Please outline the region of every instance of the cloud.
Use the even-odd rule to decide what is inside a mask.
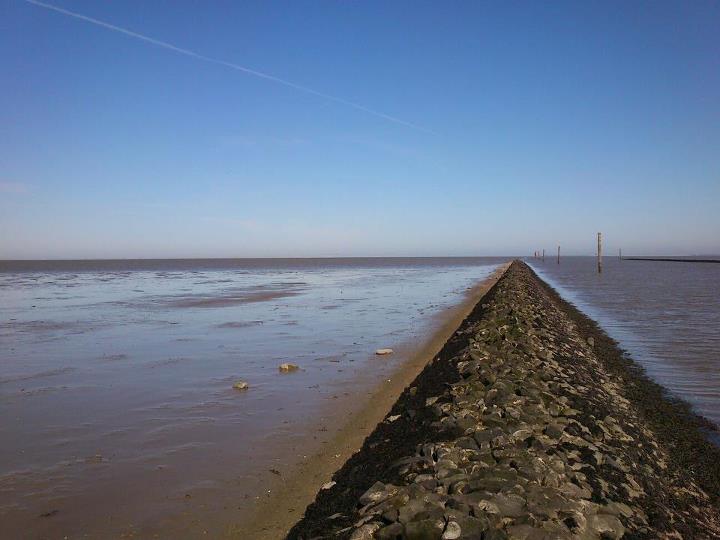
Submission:
[[[397,124],[428,133],[433,133],[432,131],[407,121],[369,108],[351,101],[315,90],[269,74],[219,59],[206,56],[142,34],[50,4],[34,0],[23,0],[27,3],[102,27],[174,52],[202,61],[222,66],[260,78],[312,95],[347,106]]]
[[[25,184],[16,182],[4,182],[0,181],[0,193],[13,194],[27,193],[29,187]]]

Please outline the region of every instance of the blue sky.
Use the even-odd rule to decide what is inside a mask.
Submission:
[[[256,70],[401,120],[417,128],[218,64],[209,63],[21,0],[4,0],[0,6],[0,61],[4,69],[0,91],[0,258],[55,258],[526,254],[543,247],[552,251],[559,242],[567,254],[592,254],[596,231],[603,230],[608,251],[641,254],[720,253],[720,4],[716,2],[330,2],[80,1],[58,0],[53,5],[213,58]]]

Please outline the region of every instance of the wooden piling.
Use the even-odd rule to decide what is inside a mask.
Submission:
[[[602,273],[602,233],[598,231],[597,236],[597,263],[598,273]]]
[[[542,262],[545,262],[545,249],[543,249],[542,252]]]
[[[557,264],[560,264],[560,247],[558,244],[557,251]]]

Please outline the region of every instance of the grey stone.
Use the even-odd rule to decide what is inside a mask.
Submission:
[[[374,540],[374,533],[381,528],[381,523],[371,523],[363,525],[354,531],[350,537],[350,540]]]
[[[508,536],[506,532],[501,529],[491,528],[484,532],[482,536],[483,540],[507,540]]]
[[[461,538],[462,530],[459,524],[455,521],[448,521],[445,527],[445,529],[442,535],[442,540],[456,540]]]
[[[601,537],[608,540],[621,538],[625,533],[625,528],[617,517],[607,514],[599,514],[588,517],[588,527]]]
[[[464,540],[479,540],[482,538],[483,532],[489,528],[489,520],[484,516],[478,518],[467,516],[462,517],[457,517],[454,521],[460,526],[461,532],[461,538]]]
[[[388,498],[397,492],[397,487],[389,485],[387,486],[381,482],[376,482],[361,496],[359,500],[361,504],[365,505],[378,502]]]
[[[402,538],[404,534],[405,530],[404,526],[399,523],[393,523],[389,525],[378,530],[375,534],[375,539],[380,540],[397,540]]]
[[[416,521],[408,523],[405,528],[405,538],[408,540],[442,540],[442,536],[445,524],[442,519],[428,519],[426,520]]]

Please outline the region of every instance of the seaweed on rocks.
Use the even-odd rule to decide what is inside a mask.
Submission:
[[[516,261],[481,301],[438,355],[406,390],[359,450],[333,477],[333,486],[321,491],[287,538],[305,540],[316,538],[386,539],[595,538],[650,538],[665,537],[708,538],[720,535],[720,513],[716,504],[720,462],[714,446],[702,443],[699,420],[686,408],[661,393],[595,324],[564,302],[524,264]]]

